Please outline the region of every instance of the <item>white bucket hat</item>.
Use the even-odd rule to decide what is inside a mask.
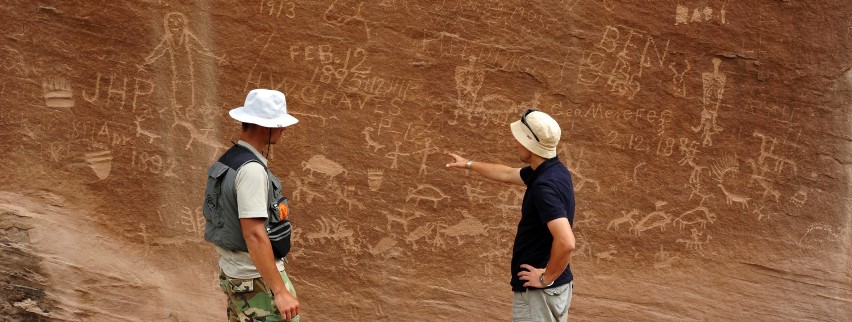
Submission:
[[[533,153],[546,159],[556,157],[557,148],[561,135],[561,130],[558,123],[552,117],[545,113],[534,109],[529,109],[523,115],[521,119],[510,124],[511,131],[518,142]]]
[[[295,118],[287,113],[285,95],[279,91],[264,89],[254,89],[248,93],[245,101],[244,106],[235,108],[229,111],[230,116],[240,122],[255,124],[269,128],[283,128],[294,124],[299,121]]]

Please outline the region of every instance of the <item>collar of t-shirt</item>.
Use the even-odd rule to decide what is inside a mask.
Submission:
[[[260,154],[252,145],[242,140],[240,140],[236,143],[248,149],[257,156],[257,157],[266,167],[267,163],[267,159]]]
[[[548,159],[543,162],[535,169],[533,171],[532,175],[528,181],[528,185],[529,184],[535,181],[539,176],[545,172],[551,167],[561,162],[560,161],[557,156],[552,158]]]

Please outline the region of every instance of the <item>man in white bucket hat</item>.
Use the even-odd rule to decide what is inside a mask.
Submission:
[[[529,108],[518,121],[511,123],[510,128],[516,142],[519,160],[529,165],[523,168],[513,168],[505,165],[471,161],[455,154],[450,154],[455,160],[446,167],[467,168],[487,178],[501,182],[526,186],[517,233],[514,242],[511,266],[512,277],[510,283],[514,293],[512,309],[513,321],[567,321],[568,311],[573,290],[573,278],[568,261],[575,247],[575,239],[571,226],[573,222],[575,206],[573,187],[569,171],[559,160],[556,152],[562,131],[557,122],[548,114]]]
[[[281,196],[281,181],[271,173],[267,165],[267,159],[259,151],[266,147],[268,157],[270,145],[277,143],[285,127],[295,124],[299,121],[287,113],[286,99],[284,94],[276,90],[256,89],[247,94],[244,106],[233,109],[228,114],[236,120],[242,122],[242,133],[239,141],[227,151],[208,170],[208,178],[203,209],[205,220],[205,239],[214,244],[219,255],[220,287],[228,298],[228,321],[279,321],[284,320],[299,321],[299,305],[293,285],[284,268],[290,247],[291,224],[288,219],[289,211],[286,197]]]

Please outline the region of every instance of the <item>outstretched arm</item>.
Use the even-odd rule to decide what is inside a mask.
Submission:
[[[504,165],[475,161],[471,163],[470,169],[486,178],[500,182],[521,185],[525,185],[520,175],[520,168],[514,168]],[[462,157],[456,154],[447,153],[454,158],[454,161],[445,165],[449,168],[467,168],[469,160]]]

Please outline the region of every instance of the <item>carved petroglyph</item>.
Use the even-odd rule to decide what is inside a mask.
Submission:
[[[727,24],[726,17],[727,12],[726,7],[727,3],[724,3],[720,9],[716,10],[710,7],[706,6],[702,8],[698,7],[694,8],[690,14],[690,9],[688,6],[679,4],[676,6],[675,25],[684,25],[692,23],[708,23],[716,21],[721,25]]]
[[[482,86],[484,81],[485,73],[483,69],[475,66],[475,58],[471,57],[467,66],[460,66],[456,68],[454,78],[458,95],[457,104],[459,108],[472,111],[475,107],[478,97],[478,93]]]
[[[70,150],[69,146],[62,142],[52,142],[48,144],[48,151],[51,157],[54,162],[60,162],[63,158],[69,154]]]
[[[349,211],[351,211],[353,206],[356,206],[360,209],[366,209],[362,202],[358,201],[358,199],[350,195],[355,191],[355,187],[349,187],[339,186],[341,187],[332,188],[332,191],[337,194],[337,198],[334,204],[338,204],[342,201],[346,203]]]
[[[681,141],[680,150],[683,156],[683,158],[679,161],[678,165],[687,165],[687,164],[693,168],[689,180],[690,183],[699,183],[701,174],[703,170],[708,168],[705,166],[701,166],[695,163],[695,158],[698,151],[696,146],[697,142],[693,140],[683,139]]]
[[[370,29],[367,23],[367,20],[363,18],[363,10],[366,2],[359,0],[335,0],[325,11],[323,17],[326,23],[335,26],[340,27],[345,25],[352,21],[361,21],[365,30],[366,38],[370,39]]]
[[[212,129],[199,129],[194,125],[186,121],[175,119],[172,125],[173,130],[176,126],[181,126],[189,132],[189,139],[185,147],[185,150],[189,150],[193,142],[197,142],[207,146],[213,149],[213,155],[218,155],[220,151],[226,151],[229,147],[219,142],[213,135],[215,135]]]
[[[342,242],[346,248],[350,248],[355,247],[354,231],[347,226],[346,221],[337,221],[333,219],[325,217],[319,219],[319,230],[307,232],[304,237],[307,243],[311,245],[315,244],[318,240],[319,244],[323,244],[327,241],[336,242]]]
[[[427,237],[433,236],[432,244],[435,244],[434,237],[437,232],[437,226],[432,223],[428,223],[423,225],[419,226],[413,230],[405,236],[405,240],[406,244],[411,244],[412,248],[416,250],[418,249],[418,241],[422,239],[428,241]]]
[[[73,107],[75,103],[70,83],[67,79],[60,77],[52,77],[54,78],[49,78],[43,82],[44,97],[46,106],[53,108],[66,108]]]
[[[372,191],[377,191],[380,189],[383,182],[384,175],[384,171],[381,169],[367,169],[367,178],[368,188]]]
[[[314,155],[306,161],[302,163],[303,170],[309,171],[311,178],[314,172],[318,172],[332,179],[338,175],[342,173],[346,176],[348,172],[343,166],[338,163],[333,161],[322,155]]]
[[[290,173],[288,180],[294,183],[296,187],[292,192],[292,196],[294,200],[302,200],[303,193],[306,202],[311,203],[316,196],[320,199],[326,199],[322,194],[315,191],[311,190],[308,184],[307,180],[302,180],[295,176],[293,172]]]
[[[712,72],[706,72],[702,73],[703,90],[702,103],[702,109],[699,126],[691,127],[693,132],[701,132],[703,146],[712,146],[712,135],[720,132],[724,129],[718,125],[716,120],[723,96],[726,82],[726,74],[719,72],[719,67],[722,61],[718,58],[712,58],[714,68]]]
[[[711,170],[716,179],[719,183],[723,183],[725,174],[729,172],[733,172],[735,173],[739,171],[739,166],[736,157],[730,156],[726,156],[719,159],[711,165]]]
[[[676,62],[669,63],[669,68],[673,71],[672,83],[671,87],[674,92],[676,96],[682,97],[686,97],[686,87],[684,81],[684,76],[692,67],[690,63],[687,59],[683,59],[683,62],[685,65],[679,73],[676,67]]]
[[[761,140],[760,154],[756,163],[761,167],[766,166],[766,162],[775,161],[774,167],[771,168],[774,172],[781,173],[786,165],[792,167],[794,173],[798,173],[798,168],[797,163],[787,158],[785,158],[775,153],[776,146],[778,142],[778,139],[756,132],[752,132],[754,137],[760,137],[762,141]],[[800,148],[799,146],[788,142],[784,141],[786,144],[796,148]]]
[[[215,59],[221,63],[225,57],[218,57],[191,32],[188,25],[189,21],[183,13],[171,12],[164,17],[164,36],[156,47],[144,60],[144,65],[153,64],[163,56],[168,55],[170,65],[172,88],[171,102],[177,113],[187,113],[186,109],[196,106],[195,81],[196,81],[195,68],[196,60],[194,55],[198,54]]]
[[[729,191],[721,184],[716,185],[721,189],[724,194],[726,198],[726,203],[730,206],[733,202],[740,203],[743,209],[748,209],[748,202],[751,198]]]
[[[397,223],[402,226],[404,232],[408,233],[408,225],[413,219],[422,217],[426,214],[416,211],[412,211],[397,209],[398,212],[393,212],[381,211],[385,214],[387,221],[387,231],[394,231],[392,225],[393,223]]]
[[[465,218],[461,221],[451,226],[440,224],[438,224],[438,235],[436,238],[437,243],[443,245],[444,243],[444,237],[455,237],[458,245],[463,245],[462,237],[476,237],[476,239],[487,234],[488,227],[477,218],[463,211],[462,213]]]
[[[772,216],[776,214],[776,213],[769,211],[768,208],[765,212],[766,205],[764,204],[760,204],[762,205],[751,213],[759,215],[757,217],[758,221],[760,221],[765,217],[768,221]]]
[[[660,245],[660,249],[657,253],[653,254],[656,261],[653,264],[653,268],[657,270],[667,268],[671,268],[676,260],[680,257],[676,256],[672,256],[670,252],[664,250],[663,245]]]
[[[407,156],[411,154],[409,153],[401,153],[400,151],[400,147],[402,143],[403,142],[396,141],[398,142],[394,142],[395,146],[395,150],[393,152],[389,152],[385,154],[386,158],[393,160],[390,166],[390,169],[397,169],[398,167],[399,156]]]
[[[711,236],[707,235],[702,241],[701,238],[704,234],[704,232],[699,230],[695,228],[691,228],[691,239],[677,239],[676,242],[685,244],[686,249],[693,250],[703,250],[703,245],[709,243]]]
[[[584,211],[585,212],[578,213],[574,220],[574,228],[591,227],[596,227],[599,221],[596,217],[598,216],[594,212]]]
[[[378,241],[375,245],[367,247],[366,251],[373,256],[387,256],[390,251],[397,245],[397,241],[390,237],[384,237]]]
[[[618,252],[614,247],[613,245],[609,245],[610,250],[595,253],[594,255],[596,259],[596,262],[600,262],[598,261],[603,260],[611,261],[615,259],[614,255],[618,253]]]
[[[465,184],[464,189],[467,195],[470,202],[479,204],[483,203],[486,199],[491,197],[484,194],[484,192],[481,188],[483,182],[478,182],[475,187],[469,183]]]
[[[843,231],[834,228],[829,225],[822,223],[811,223],[807,230],[798,241],[798,245],[801,247],[813,247],[821,243],[841,241]]]
[[[800,190],[796,192],[796,194],[789,200],[796,206],[801,208],[802,207],[806,204],[808,197],[808,192],[804,189],[800,189]]]
[[[451,198],[436,187],[432,185],[426,184],[418,184],[416,189],[409,189],[409,193],[406,197],[405,201],[408,202],[413,199],[415,202],[415,206],[418,205],[419,201],[424,200],[433,202],[433,208],[437,208],[438,202],[444,199],[450,200]]]
[[[612,220],[607,226],[607,230],[614,229],[612,230],[617,230],[620,225],[624,223],[629,223],[631,226],[636,224],[636,220],[633,218],[640,214],[639,210],[634,209],[629,212],[622,210],[623,216]]]
[[[85,155],[85,160],[89,166],[100,180],[105,180],[109,175],[111,171],[112,165],[113,156],[111,151],[107,150],[102,151],[87,153]]]
[[[601,187],[598,180],[592,178],[584,174],[583,166],[589,164],[583,157],[585,149],[581,148],[576,158],[570,154],[566,144],[562,143],[561,149],[565,156],[566,167],[570,170],[571,173],[575,191],[582,191],[586,184],[594,185],[596,192],[600,192]]]
[[[701,229],[706,229],[707,222],[713,224],[716,220],[716,215],[710,212],[708,208],[702,205],[700,205],[695,208],[686,211],[676,218],[674,220],[673,224],[678,225],[681,230],[687,225],[697,225],[701,227]]]
[[[183,206],[180,211],[179,217],[180,219],[179,223],[187,229],[187,231],[191,233],[196,236],[203,236],[205,224],[205,217],[204,219],[202,208],[199,206],[194,209],[192,209],[186,206]]]
[[[365,136],[365,140],[367,144],[367,148],[373,148],[373,151],[376,152],[380,149],[386,146],[372,139],[370,133],[374,132],[375,130],[374,128],[370,127],[366,127],[362,132]]]
[[[659,201],[655,203],[655,210],[636,222],[629,230],[630,231],[638,236],[644,231],[658,227],[663,231],[665,230],[665,226],[672,222],[672,215],[662,210],[660,208],[668,203],[665,201]]]
[[[156,139],[160,138],[161,136],[153,132],[143,129],[140,123],[146,119],[144,115],[136,115],[134,123],[136,127],[136,137],[139,137],[143,135],[147,137],[148,137],[148,142],[153,144],[153,140]]]
[[[763,201],[768,197],[772,196],[774,200],[777,204],[780,198],[781,192],[775,188],[771,181],[767,178],[764,175],[767,170],[769,170],[764,167],[758,166],[756,162],[752,159],[745,161],[750,165],[752,169],[752,173],[749,180],[748,186],[751,187],[755,181],[764,189],[762,196],[761,201]]]
[[[437,153],[440,150],[436,147],[431,145],[431,139],[427,139],[425,142],[425,147],[420,150],[409,153],[412,154],[420,154],[422,155],[420,167],[418,171],[418,175],[428,175],[427,166],[427,159],[429,155]]]

